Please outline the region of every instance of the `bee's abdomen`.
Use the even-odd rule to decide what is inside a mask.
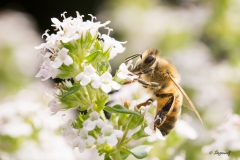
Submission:
[[[174,127],[176,123],[176,122],[178,119],[181,112],[181,106],[175,106],[177,107],[173,108],[172,112],[169,114],[165,116],[167,117],[163,124],[159,127],[159,129],[161,132],[163,136],[165,136],[169,134]]]

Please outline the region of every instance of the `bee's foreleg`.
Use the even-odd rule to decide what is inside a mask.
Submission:
[[[152,68],[148,68],[143,70],[142,70],[141,74],[146,74],[152,71],[154,69]]]
[[[158,83],[154,82],[149,82],[149,83],[141,79],[138,79],[138,82],[142,84],[144,85],[142,86],[149,87],[147,86],[153,87],[157,87],[160,85]]]
[[[124,85],[133,83],[139,80],[138,79],[137,77],[136,79],[130,80],[132,81],[127,81],[124,83],[122,84]]]

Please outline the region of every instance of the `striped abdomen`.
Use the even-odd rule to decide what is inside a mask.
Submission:
[[[179,105],[176,106],[175,105],[171,113],[167,115],[166,114],[166,119],[160,127],[157,128],[161,131],[161,132],[163,136],[165,136],[169,134],[174,127],[180,115],[181,111],[181,106]]]

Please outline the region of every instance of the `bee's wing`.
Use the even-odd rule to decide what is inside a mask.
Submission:
[[[172,76],[171,77],[170,72],[167,72],[167,74],[168,74],[170,78],[173,82],[175,85],[180,91],[186,99],[191,108],[189,109],[192,109],[195,113],[199,119],[202,124],[203,124],[202,120],[199,114],[194,105],[190,99],[182,88],[178,83],[176,83]]]

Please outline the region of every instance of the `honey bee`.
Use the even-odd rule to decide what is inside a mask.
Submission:
[[[202,124],[201,118],[195,107],[187,95],[179,84],[180,77],[177,71],[171,62],[163,58],[160,58],[160,54],[158,50],[151,49],[146,51],[142,54],[136,54],[127,58],[125,62],[126,62],[137,57],[141,57],[136,61],[135,65],[131,71],[135,75],[139,76],[136,80],[143,85],[152,96],[145,102],[138,104],[136,108],[140,108],[142,106],[150,105],[153,101],[157,100],[157,105],[154,123],[154,131],[157,127],[161,132],[164,137],[169,134],[174,127],[176,122],[180,115],[181,111],[181,107],[183,103],[183,98],[184,96],[190,107],[196,114]]]

